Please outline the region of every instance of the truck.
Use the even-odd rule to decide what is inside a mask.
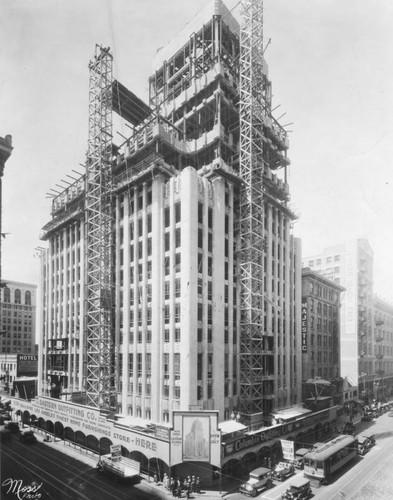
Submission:
[[[139,479],[140,471],[140,463],[136,461],[123,456],[114,456],[111,454],[107,454],[100,457],[96,467],[99,473],[104,474],[112,475],[119,478],[126,479]]]

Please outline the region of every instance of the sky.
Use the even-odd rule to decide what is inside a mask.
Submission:
[[[264,27],[265,53],[273,90],[273,108],[278,106],[274,114],[289,131],[291,206],[298,215],[293,234],[302,239],[303,256],[317,253],[324,248],[356,237],[367,237],[374,252],[374,291],[393,303],[393,267],[391,258],[393,247],[393,44],[393,3],[385,0],[264,0]],[[46,195],[76,170],[82,173],[87,147],[88,119],[88,64],[94,53],[96,43],[111,47],[114,57],[114,77],[147,102],[148,79],[156,50],[169,42],[208,2],[203,0],[14,0],[0,0],[0,136],[12,134],[14,150],[6,165],[3,181],[3,231],[9,233],[2,241],[3,279],[39,284],[39,260],[34,257],[34,248],[46,245],[40,239],[41,228],[50,220],[51,201]],[[227,0],[226,5],[238,13],[238,0]]]

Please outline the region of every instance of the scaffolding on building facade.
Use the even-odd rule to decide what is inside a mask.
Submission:
[[[270,108],[269,95],[270,87],[264,71],[263,46],[263,0],[244,0],[242,4],[242,21],[240,33],[240,175],[243,182],[240,201],[240,275],[241,289],[240,293],[241,309],[240,364],[240,409],[242,413],[249,414],[262,413],[264,409],[264,395],[271,394],[271,390],[267,385],[270,381],[263,382],[263,370],[265,345],[264,318],[264,271],[263,266],[265,250],[264,229],[264,200],[263,177],[264,173],[263,128],[264,117],[268,115]]]
[[[86,376],[86,392],[89,405],[109,410],[111,405],[110,396],[113,377],[113,345],[112,310],[113,304],[112,281],[112,118],[113,58],[109,49],[97,45],[95,55],[89,65],[89,114],[88,151],[86,167],[86,208],[85,212],[86,240],[87,291],[86,302],[86,351],[87,355]]]

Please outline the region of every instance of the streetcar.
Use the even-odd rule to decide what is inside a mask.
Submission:
[[[316,448],[304,455],[304,476],[310,480],[315,487],[321,484],[327,484],[333,474],[357,456],[357,445],[356,440],[353,436],[347,435],[341,435],[328,442],[324,443],[319,443]]]

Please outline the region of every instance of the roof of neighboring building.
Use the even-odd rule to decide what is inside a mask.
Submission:
[[[344,291],[347,289],[334,281],[328,278],[319,272],[311,269],[312,268],[306,267],[302,269],[302,277],[310,277],[328,286],[330,286],[338,291]]]

